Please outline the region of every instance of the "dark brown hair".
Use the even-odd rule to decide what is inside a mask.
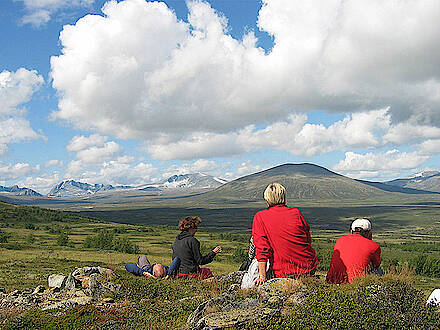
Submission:
[[[190,229],[194,228],[194,229],[198,228],[198,227],[202,221],[200,217],[196,216],[186,216],[181,219],[178,226],[181,231],[187,231]]]

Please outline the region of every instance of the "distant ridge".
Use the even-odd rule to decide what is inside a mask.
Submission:
[[[417,173],[407,177],[385,182],[384,183],[388,185],[401,187],[408,188],[423,190],[427,191],[440,192],[440,172],[436,171],[425,171],[423,172]]]
[[[263,191],[269,183],[278,182],[286,187],[288,201],[299,200],[325,200],[342,199],[359,200],[369,198],[376,198],[390,194],[391,190],[388,186],[349,178],[318,165],[307,163],[299,164],[284,164],[256,173],[248,175],[230,182],[220,187],[213,191],[198,196],[197,199],[201,201],[221,201],[228,202],[228,200],[255,201],[263,201]],[[413,194],[415,189],[399,188],[398,192],[402,193]]]
[[[150,184],[139,187],[136,189],[147,191],[157,191],[180,190],[199,190],[214,189],[226,183],[227,181],[213,176],[202,173],[191,173],[189,174],[182,174],[174,175],[162,182],[154,184]]]
[[[17,185],[13,185],[15,186],[8,187],[4,186],[0,186],[0,193],[8,193],[17,196],[42,196],[41,194],[32,189],[24,187],[21,188]]]
[[[116,189],[112,185],[96,184],[90,184],[72,180],[66,180],[53,187],[50,191],[47,196],[50,197],[60,197],[64,198],[75,197],[82,197],[94,194],[101,191],[106,191]]]

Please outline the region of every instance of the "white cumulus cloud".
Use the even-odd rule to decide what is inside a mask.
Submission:
[[[54,87],[61,95],[58,107],[52,117],[69,121],[76,127],[122,138],[144,138],[153,156],[160,159],[190,159],[180,150],[193,149],[193,159],[215,156],[210,146],[229,144],[230,149],[223,147],[217,152],[231,155],[250,150],[233,140],[243,136],[242,132],[251,126],[292,125],[291,120],[296,113],[319,109],[330,112],[351,112],[352,117],[331,128],[309,124],[301,128],[302,133],[296,136],[296,142],[312,147],[298,153],[311,155],[335,148],[338,143],[374,147],[381,143],[369,125],[370,117],[362,119],[362,113],[375,109],[389,109],[388,116],[383,115],[383,121],[371,122],[380,129],[388,123],[397,127],[387,138],[389,142],[402,141],[397,124],[407,121],[436,132],[440,124],[440,57],[438,42],[440,1],[397,1],[389,0],[353,1],[336,1],[264,0],[258,18],[258,28],[273,36],[275,46],[267,53],[256,45],[256,38],[251,31],[238,41],[228,33],[227,19],[204,1],[188,1],[189,14],[186,21],[180,21],[164,2],[149,2],[142,0],[109,1],[103,8],[103,15],[88,15],[73,25],[65,26],[60,36],[62,55],[51,57],[51,73]],[[254,139],[270,134],[265,131],[253,134]],[[333,133],[344,138],[342,143],[331,137]],[[298,145],[284,146],[291,152]]]
[[[8,149],[9,144],[33,139],[46,138],[40,134],[36,133],[31,127],[30,122],[25,118],[26,112],[24,104],[31,100],[33,95],[41,86],[45,80],[34,70],[31,71],[24,68],[19,68],[16,72],[12,72],[4,70],[0,74],[0,155],[4,154]]]
[[[430,158],[427,156],[421,155],[416,152],[402,152],[395,149],[380,153],[371,153],[359,154],[352,152],[345,152],[345,159],[342,160],[333,167],[333,170],[345,173],[352,173],[357,172],[362,173],[362,171],[367,172],[388,171],[392,171],[416,169]]]
[[[12,180],[40,171],[40,167],[38,165],[33,167],[30,164],[26,163],[5,164],[2,162],[0,162],[0,177],[5,181]]]

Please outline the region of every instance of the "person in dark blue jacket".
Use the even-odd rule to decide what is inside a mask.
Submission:
[[[173,276],[177,275],[178,270],[180,265],[180,259],[177,257],[172,260],[170,267],[160,264],[151,264],[145,255],[138,256],[138,260],[137,264],[130,263],[126,263],[125,266],[126,270],[131,273],[138,276],[142,276],[155,278],[159,278]]]

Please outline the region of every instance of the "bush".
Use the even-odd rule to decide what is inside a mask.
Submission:
[[[305,303],[295,305],[284,311],[284,316],[272,320],[262,326],[255,325],[245,328],[254,329],[271,329],[275,328],[294,329],[418,329],[437,329],[440,321],[440,315],[433,306],[426,306],[424,294],[405,281],[392,281],[380,278],[366,278],[356,281],[351,285],[343,285],[339,286],[320,283],[309,286],[309,296]]]
[[[233,253],[230,257],[230,261],[231,260],[238,263],[242,263],[248,260],[248,252],[247,248],[241,247],[240,246],[236,248],[235,249]]]
[[[32,223],[26,223],[24,227],[25,227],[25,229],[35,230],[37,229],[35,225]]]
[[[431,277],[440,277],[440,259],[430,256],[422,255],[412,260],[411,265],[415,267],[415,270],[416,274]]]
[[[25,241],[27,242],[25,243],[32,244],[34,243],[36,239],[34,235],[31,233],[27,235]]]
[[[59,234],[57,238],[57,245],[62,246],[67,246],[69,242],[69,239],[67,234],[63,232]]]
[[[135,254],[139,253],[139,249],[137,245],[130,242],[128,238],[124,237],[115,237],[114,233],[107,231],[102,231],[98,233],[98,234],[86,237],[83,244],[84,248],[91,248],[101,250],[112,250],[125,253]]]
[[[115,238],[113,241],[113,250],[125,253],[134,254],[138,254],[139,252],[139,247],[135,244],[131,243],[129,239],[126,237],[118,237],[120,238]]]
[[[10,238],[10,234],[4,232],[0,230],[0,243],[8,243],[8,239]]]

